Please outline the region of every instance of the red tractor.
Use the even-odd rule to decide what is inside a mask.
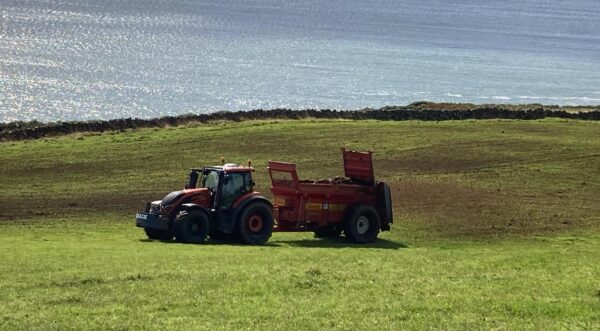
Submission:
[[[171,240],[174,236],[177,241],[188,243],[201,243],[209,236],[214,239],[225,239],[233,234],[239,235],[242,240],[249,244],[261,244],[267,241],[271,235],[273,227],[272,204],[265,198],[253,190],[254,184],[252,177],[253,167],[233,164],[224,164],[223,166],[205,167],[201,169],[192,169],[189,176],[189,181],[184,190],[171,192],[161,200],[148,203],[144,211],[138,212],[136,216],[136,225],[143,228],[150,239]]]
[[[388,231],[393,220],[390,189],[387,184],[375,181],[371,152],[359,152],[343,150],[345,177],[328,180],[299,180],[295,164],[269,161],[268,168],[272,183],[271,190],[275,198],[273,204],[255,191],[252,177],[253,167],[230,164],[191,170],[189,182],[184,190],[171,192],[161,201],[149,202],[145,210],[136,214],[136,225],[144,229],[150,239],[170,240],[174,237],[180,242],[201,243],[209,236],[214,239],[225,239],[234,235],[249,244],[264,244],[273,232],[312,231],[318,237],[337,237],[343,231],[350,240],[357,243],[366,243],[374,241],[380,231]]]

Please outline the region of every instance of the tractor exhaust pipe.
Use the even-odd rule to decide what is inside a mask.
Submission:
[[[185,189],[191,189],[196,187],[198,179],[199,176],[197,171],[193,170],[192,170],[189,175],[189,181],[187,185],[186,183]]]

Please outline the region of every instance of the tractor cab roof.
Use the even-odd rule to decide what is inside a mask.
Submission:
[[[194,168],[190,170],[196,171],[200,171],[201,172],[207,170],[211,170],[220,171],[228,173],[232,173],[249,172],[249,171],[254,172],[254,168],[249,166],[245,166],[232,163],[227,163],[221,166],[207,166],[200,169],[198,168]]]

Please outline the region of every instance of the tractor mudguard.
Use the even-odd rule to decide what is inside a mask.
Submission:
[[[209,210],[205,207],[194,203],[186,203],[181,205],[180,210],[195,210],[193,209],[201,210],[210,216]]]
[[[211,229],[214,225],[213,223],[214,217],[211,216],[213,216],[207,208],[201,205],[200,205],[193,203],[185,203],[180,206],[179,211],[189,211],[198,210],[204,212],[207,216],[211,225],[210,226]],[[173,219],[173,224],[174,226],[175,219]]]

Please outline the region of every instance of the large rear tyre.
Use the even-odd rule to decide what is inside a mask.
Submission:
[[[190,243],[199,244],[205,241],[209,231],[210,224],[208,216],[205,212],[198,210],[192,210],[190,211],[182,211],[177,216],[174,223],[175,236],[177,241],[184,243]]]
[[[346,236],[352,241],[360,244],[372,242],[376,240],[381,226],[381,222],[380,217],[376,209],[367,205],[358,205],[350,211],[345,222],[344,232]]]
[[[144,228],[144,230],[146,234],[149,239],[160,240],[169,240],[173,239],[173,234],[171,231],[167,230],[161,230],[149,228]]]
[[[325,226],[314,231],[314,237],[317,238],[335,238],[339,236],[342,232],[342,228],[341,224],[329,224]]]
[[[267,204],[263,202],[251,202],[242,212],[238,220],[237,227],[237,232],[243,242],[252,245],[260,245],[265,243],[271,237],[273,228],[273,223],[272,208]]]

